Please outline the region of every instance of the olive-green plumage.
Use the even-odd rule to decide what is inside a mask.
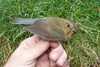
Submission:
[[[69,20],[56,17],[45,17],[47,18],[42,18],[32,19],[18,18],[17,18],[11,23],[16,24],[23,24],[23,27],[27,30],[33,33],[34,34],[38,35],[42,38],[47,40],[58,41],[65,41],[69,39],[70,37],[71,39],[72,34],[76,32],[77,28],[77,26],[73,21]]]

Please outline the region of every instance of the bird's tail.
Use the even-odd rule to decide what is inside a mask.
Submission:
[[[32,24],[36,21],[38,20],[36,19],[32,19],[20,18],[15,18],[15,20],[10,23],[15,24]]]

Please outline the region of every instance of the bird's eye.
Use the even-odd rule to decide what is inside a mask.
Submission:
[[[70,26],[68,23],[67,27],[69,28]]]

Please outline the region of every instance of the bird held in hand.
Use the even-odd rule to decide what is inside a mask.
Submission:
[[[48,17],[44,18],[40,18],[34,19],[18,18],[15,18],[15,20],[11,22],[14,24],[24,24],[22,26],[27,30],[33,33],[34,34],[38,35],[42,38],[47,40],[56,41],[66,41],[70,38],[72,38],[70,37],[74,34],[72,33],[76,33],[77,29],[77,26],[73,21],[69,20],[56,17]]]

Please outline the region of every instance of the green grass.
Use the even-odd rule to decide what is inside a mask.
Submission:
[[[18,17],[27,18],[32,18],[49,17],[59,17],[72,20],[79,24],[78,30],[78,34],[73,36],[70,41],[66,42],[65,49],[68,55],[68,57],[67,61],[70,65],[72,67],[99,67],[100,65],[100,0],[29,0],[31,1],[27,0],[23,1],[24,0],[0,0],[0,67],[2,67],[5,63],[9,57],[18,46],[22,40],[29,37],[33,35],[33,34],[25,30],[20,26],[22,25],[15,25],[11,24],[11,21],[15,19],[14,18]],[[99,61],[99,65],[98,63]]]

